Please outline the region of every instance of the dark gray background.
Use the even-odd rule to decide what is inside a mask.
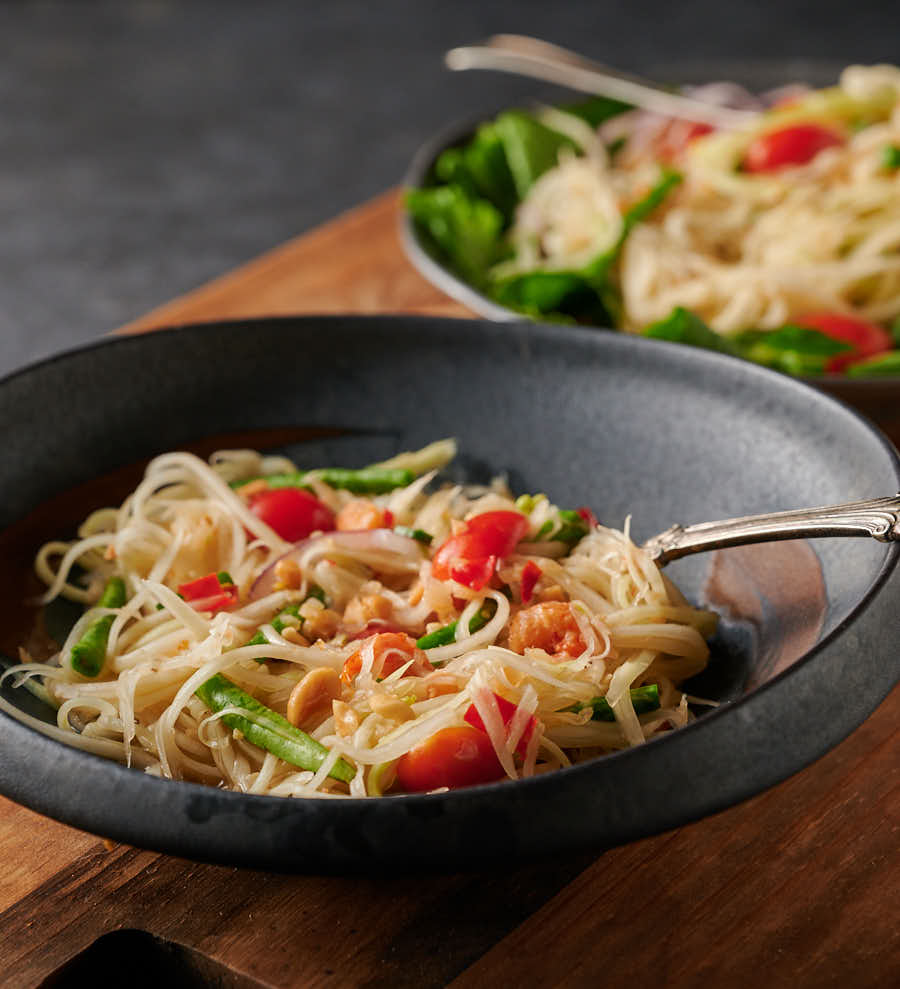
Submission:
[[[606,62],[664,79],[734,77],[761,84],[808,74],[828,78],[847,62],[900,61],[900,4],[893,2],[752,3],[742,0],[663,2],[555,2],[548,0],[418,3],[335,0],[331,2],[108,2],[23,2],[0,7],[0,374],[49,353],[87,341],[398,182],[416,145],[448,121],[485,107],[547,93],[546,87],[493,74],[452,75],[441,67],[444,49],[500,31],[531,33],[578,49]]]

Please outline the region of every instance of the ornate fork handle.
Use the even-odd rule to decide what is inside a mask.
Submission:
[[[645,542],[643,548],[661,566],[671,561],[694,553],[731,546],[786,539],[843,536],[867,536],[883,542],[900,541],[900,495],[836,505],[766,514],[684,526],[677,524]]]

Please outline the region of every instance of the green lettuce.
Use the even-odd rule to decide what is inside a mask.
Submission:
[[[505,249],[502,237],[504,226],[504,216],[487,200],[473,197],[461,185],[445,185],[430,188],[409,190],[406,197],[406,205],[418,228],[424,232],[443,260],[463,278],[479,288],[486,284],[488,270],[502,258]]]

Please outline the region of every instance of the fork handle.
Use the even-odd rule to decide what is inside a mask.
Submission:
[[[721,128],[730,129],[745,125],[757,115],[746,111],[719,106],[663,89],[645,80],[606,67],[567,49],[527,36],[503,34],[493,36],[483,43],[455,48],[445,54],[445,63],[453,70],[483,69],[501,71],[528,76],[596,95],[602,95],[667,116],[710,124]]]
[[[676,524],[644,543],[643,549],[661,566],[671,561],[694,553],[743,544],[800,538],[847,536],[867,536],[885,543],[900,540],[900,494],[893,496],[828,506],[765,514],[684,526]]]

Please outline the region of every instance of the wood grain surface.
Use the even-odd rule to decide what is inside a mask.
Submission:
[[[18,987],[96,984],[345,987],[531,986],[686,987],[887,987],[900,985],[900,687],[849,739],[804,772],[742,805],[671,832],[592,856],[567,856],[523,867],[499,861],[490,872],[434,877],[358,878],[289,877],[196,863],[104,842],[0,799],[0,842],[5,854],[0,876],[0,985]],[[307,312],[422,312],[464,316],[465,309],[437,293],[404,260],[397,237],[397,194],[392,192],[151,313],[125,329],[142,332],[163,325],[222,318]]]

